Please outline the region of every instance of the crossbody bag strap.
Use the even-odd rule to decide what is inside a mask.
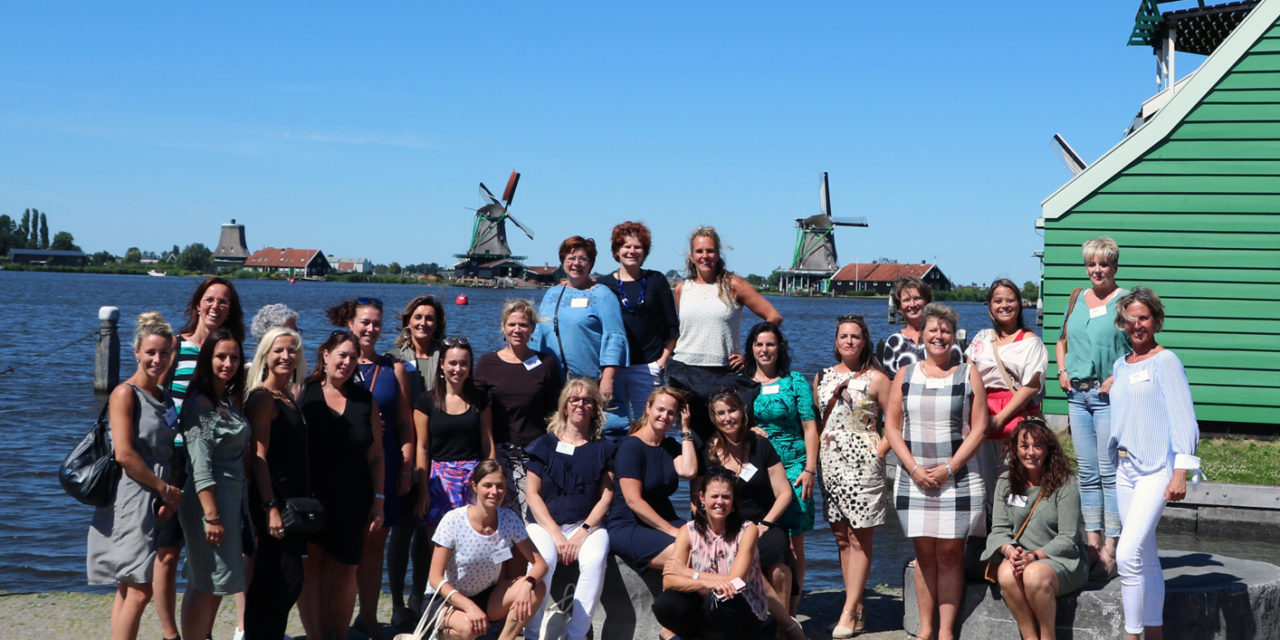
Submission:
[[[568,372],[568,367],[559,327],[558,314],[564,295],[568,285],[562,285],[562,289],[558,297],[553,317],[553,327],[557,342],[559,353],[560,366],[563,377],[567,378]]]
[[[1017,542],[1030,520],[1038,504],[1043,497],[1043,488],[1040,493],[1038,493],[1037,498],[1033,503],[1031,509],[1028,513],[1027,517],[1019,529],[1017,533],[1013,538],[1012,542]]]
[[[1011,391],[1016,392],[1020,385],[1016,385],[1012,380],[1008,372],[999,355],[998,348],[998,336],[993,330],[991,342],[993,354],[993,358],[998,368],[1005,383]]]
[[[1065,340],[1066,337],[1069,318],[1073,310],[1079,296],[1082,292],[1083,288],[1076,287],[1072,292],[1069,299],[1068,307],[1063,319],[1061,334]],[[1067,343],[1067,349],[1069,349],[1069,340]],[[1059,367],[1061,367],[1063,363],[1059,363]]]

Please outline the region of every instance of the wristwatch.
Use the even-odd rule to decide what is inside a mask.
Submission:
[[[278,499],[271,499],[263,502],[263,507],[264,511],[268,510],[272,508],[281,509],[283,505],[282,501]]]

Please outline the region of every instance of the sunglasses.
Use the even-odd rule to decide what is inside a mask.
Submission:
[[[447,348],[458,346],[469,347],[470,345],[469,340],[465,337],[450,337],[442,340],[442,345]]]
[[[864,321],[863,315],[859,314],[845,314],[838,317],[837,320],[838,323],[856,322]]]
[[[356,301],[357,306],[364,306],[371,305],[379,309],[383,309],[383,302],[381,299],[372,297],[358,297]]]
[[[333,338],[342,336],[353,335],[347,330],[345,329],[333,330],[329,335],[329,338]]]

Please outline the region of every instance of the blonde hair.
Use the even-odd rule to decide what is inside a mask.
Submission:
[[[687,400],[684,394],[680,391],[672,387],[666,385],[657,387],[651,392],[646,401],[646,410],[642,416],[634,422],[628,434],[635,434],[647,426],[647,418],[648,408],[652,406],[657,398],[662,395],[666,395],[671,397],[676,400],[677,406],[677,414],[680,413],[687,404]],[[688,424],[684,426],[688,429]]]
[[[1103,236],[1086,241],[1082,245],[1082,254],[1083,258],[1086,262],[1091,258],[1098,258],[1110,264],[1118,264],[1120,250],[1116,241],[1107,236]]]
[[[1127,313],[1127,307],[1136,302],[1144,304],[1150,312],[1154,321],[1153,332],[1158,332],[1162,329],[1165,316],[1164,306],[1156,292],[1149,288],[1142,286],[1136,286],[1121,297],[1116,304],[1116,314],[1113,325],[1123,332],[1126,322],[1131,322],[1135,319]]]
[[[137,317],[136,328],[133,341],[133,348],[136,352],[141,346],[142,340],[151,335],[158,335],[172,342],[174,334],[171,326],[159,311],[149,311],[141,314]]]
[[[508,299],[505,303],[501,311],[500,318],[500,326],[504,327],[510,315],[517,312],[524,314],[531,328],[536,328],[539,321],[538,314],[532,302],[526,299]]]
[[[246,396],[255,389],[262,386],[268,371],[267,358],[277,339],[283,336],[289,336],[295,343],[291,350],[295,355],[295,366],[290,382],[294,385],[301,385],[304,379],[306,366],[301,335],[297,331],[284,327],[273,327],[264,335],[262,341],[258,343],[247,377]]]
[[[573,393],[585,390],[590,397],[595,411],[590,430],[587,435],[588,441],[599,440],[603,435],[602,428],[606,420],[604,408],[606,401],[598,386],[593,380],[586,378],[573,378],[568,381],[562,389],[557,402],[557,410],[549,417],[547,431],[559,439],[567,426],[567,416],[569,401]]]
[[[715,280],[718,287],[718,296],[728,307],[732,308],[735,300],[732,284],[733,273],[727,270],[724,259],[721,239],[714,227],[710,226],[701,226],[696,228],[690,237],[689,242],[690,249],[686,261],[687,274],[690,279],[695,279],[697,275],[696,267],[692,253],[694,241],[700,237],[706,237],[711,239],[715,248],[717,257],[715,268]]]

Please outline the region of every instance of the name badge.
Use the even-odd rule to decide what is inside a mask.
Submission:
[[[1132,384],[1148,381],[1151,379],[1148,371],[1144,369],[1131,373],[1128,378],[1129,383]]]
[[[591,299],[584,297],[580,297],[571,299],[571,308],[587,308]]]
[[[495,551],[492,555],[492,561],[495,563],[501,563],[512,558],[512,553],[510,547],[504,547]]]
[[[758,469],[751,463],[747,463],[740,469],[739,478],[745,482],[749,482],[757,472]]]
[[[848,384],[847,388],[852,390],[864,392],[868,389],[868,385],[867,381],[862,379],[853,380]]]
[[[178,419],[178,415],[174,407],[167,407],[164,417],[167,425],[170,429],[176,429]]]
[[[1007,497],[1007,505],[1017,508],[1025,508],[1027,505],[1027,497],[1025,496],[1012,494]]]
[[[947,382],[947,378],[932,378],[926,377],[925,382],[925,387],[928,389],[941,389],[945,387]]]
[[[560,440],[556,446],[556,452],[562,454],[572,456],[576,448],[576,446]]]
[[[1097,318],[1106,315],[1106,308],[1104,304],[1103,306],[1095,307],[1089,309],[1089,318]]]
[[[526,370],[531,370],[539,366],[541,363],[539,356],[535,354],[528,359],[522,362]]]
[[[776,394],[780,392],[780,384],[776,384],[764,385],[761,388],[761,395],[771,395]]]

